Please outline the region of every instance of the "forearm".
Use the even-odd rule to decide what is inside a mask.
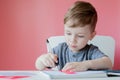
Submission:
[[[112,68],[112,64],[111,60],[107,57],[102,57],[104,58],[101,58],[93,60],[89,60],[85,62],[88,67],[88,69],[111,69]]]

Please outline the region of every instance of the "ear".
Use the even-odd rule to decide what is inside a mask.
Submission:
[[[96,31],[95,31],[91,33],[91,37],[90,40],[92,40],[96,34]]]

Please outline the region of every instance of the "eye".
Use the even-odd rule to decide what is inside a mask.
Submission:
[[[66,35],[71,35],[71,33],[66,33]]]
[[[84,36],[82,35],[78,35],[79,38],[84,38]]]

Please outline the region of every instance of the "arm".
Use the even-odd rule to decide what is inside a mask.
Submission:
[[[85,71],[89,69],[111,69],[112,68],[112,64],[110,59],[107,57],[104,57],[96,59],[92,60],[89,60],[81,62],[75,62],[67,63],[62,70],[65,71],[63,70],[77,71]]]
[[[112,64],[111,60],[107,57],[103,57],[101,58],[93,60],[87,61],[86,62],[86,66],[88,63],[88,68],[93,69],[111,69],[112,68]]]

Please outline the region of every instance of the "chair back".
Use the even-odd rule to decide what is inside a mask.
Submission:
[[[98,47],[104,54],[108,55],[112,62],[112,64],[114,64],[114,60],[115,48],[115,40],[110,36],[96,35],[92,40],[88,42],[88,44],[92,44]],[[53,48],[58,45],[58,44],[66,41],[64,36],[53,36],[48,38],[50,46],[52,47],[50,48]],[[48,50],[49,50],[48,46],[47,49]]]

